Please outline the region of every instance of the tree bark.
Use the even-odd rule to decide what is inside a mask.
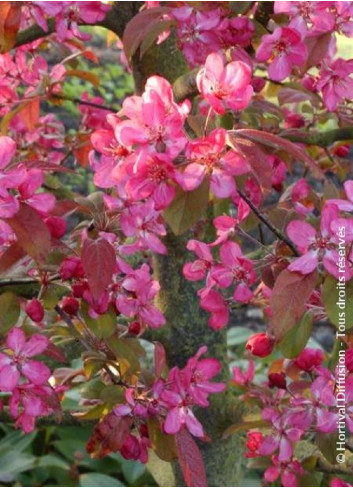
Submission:
[[[158,305],[167,318],[167,325],[161,330],[159,339],[166,347],[168,363],[172,366],[184,367],[189,358],[194,355],[201,345],[208,345],[208,355],[219,359],[222,365],[222,370],[218,380],[226,383],[229,379],[229,368],[226,361],[227,351],[226,330],[214,331],[207,325],[208,315],[200,309],[197,293],[200,284],[195,285],[184,278],[182,271],[183,265],[194,257],[185,248],[190,235],[176,236],[170,230],[164,241],[169,253],[165,256],[154,255],[154,274],[160,283],[161,289],[158,299]],[[240,404],[229,391],[211,396],[210,408],[200,409],[196,414],[210,438],[210,442],[198,442],[199,447],[205,464],[208,486],[212,487],[223,486],[240,486],[242,468],[241,443],[239,435],[235,435],[225,440],[221,438],[227,426],[241,420]],[[133,61],[133,72],[137,93],[142,93],[147,77],[157,74],[166,78],[172,83],[182,75],[190,71],[175,42],[175,36],[173,34],[161,45],[152,47],[141,60],[138,52]],[[185,486],[185,482],[177,462],[173,467],[176,486]]]

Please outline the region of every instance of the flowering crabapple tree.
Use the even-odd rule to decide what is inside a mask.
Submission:
[[[350,176],[349,143],[353,138],[353,61],[342,55],[339,47],[353,37],[353,3],[349,1],[305,2],[33,2],[0,3],[0,313],[0,396],[1,418],[29,434],[40,423],[91,423],[93,430],[86,449],[93,458],[118,451],[124,458],[148,463],[153,451],[160,461],[150,468],[157,481],[170,472],[169,485],[208,486],[240,486],[245,465],[262,471],[265,483],[286,486],[350,486],[352,481],[353,389],[353,250],[353,181]],[[135,82],[135,93],[122,100],[121,107],[110,107],[107,96],[69,97],[64,89],[74,76],[98,88],[101,79],[83,67],[82,62],[103,67],[91,41],[91,28],[85,26],[104,27],[115,59],[126,67]],[[263,317],[264,328],[247,339],[242,365],[230,370],[226,331],[243,308],[251,308]],[[89,196],[65,187],[65,178],[82,166],[97,188]],[[325,322],[335,340],[332,352],[306,346],[316,326]],[[345,463],[336,464],[335,445],[343,412],[345,416]],[[66,99],[78,107],[77,125],[73,128],[60,118]],[[81,399],[75,411],[64,409],[67,392],[81,385]],[[345,409],[336,407],[337,391],[345,383]],[[346,308],[337,302],[344,292]],[[345,350],[345,361],[339,361],[341,350]]]

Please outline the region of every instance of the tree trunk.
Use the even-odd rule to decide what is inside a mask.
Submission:
[[[213,331],[207,324],[207,315],[199,308],[199,300],[196,294],[197,286],[183,277],[182,268],[185,262],[190,260],[191,256],[186,250],[187,236],[177,237],[171,233],[164,240],[169,252],[167,256],[155,255],[155,274],[161,285],[161,290],[158,304],[165,315],[167,320],[167,333],[163,342],[167,350],[168,362],[172,365],[184,366],[186,362],[197,350],[202,345],[207,345],[209,350],[207,354],[220,360],[222,364],[222,371],[219,379],[226,382],[229,378],[227,359],[226,331]],[[225,429],[233,422],[240,418],[240,407],[238,411],[233,397],[228,391],[211,396],[211,404],[209,408],[199,409],[196,414],[211,439],[210,443],[198,442],[205,463],[208,486],[239,486],[241,475],[241,449],[239,436],[234,436],[222,441],[222,435]],[[177,486],[184,486],[185,482],[176,463],[174,468]]]
[[[158,303],[167,320],[167,325],[160,330],[158,339],[164,344],[167,352],[168,363],[172,366],[176,365],[182,367],[201,345],[208,345],[208,355],[219,359],[222,364],[222,371],[218,380],[226,382],[229,380],[229,368],[226,360],[227,354],[226,331],[214,331],[208,326],[206,313],[200,309],[197,293],[198,286],[183,278],[182,269],[185,262],[193,258],[186,249],[186,244],[190,236],[175,236],[170,230],[164,241],[169,252],[167,256],[155,255],[154,260],[154,272],[161,285]],[[209,443],[198,441],[206,469],[208,486],[239,486],[241,479],[241,449],[239,436],[234,435],[226,440],[222,440],[222,434],[230,424],[240,420],[240,403],[228,392],[211,396],[211,406],[206,409],[199,409],[196,414],[211,440]],[[180,76],[190,70],[175,43],[175,38],[172,33],[167,41],[150,49],[141,60],[137,52],[133,64],[133,70],[136,92],[141,93],[148,77],[157,74],[166,78],[172,83]],[[185,486],[185,482],[179,468],[179,464],[174,464],[173,468],[176,486]],[[158,480],[163,471],[152,470]]]

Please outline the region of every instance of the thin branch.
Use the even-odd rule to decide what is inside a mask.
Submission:
[[[293,142],[297,142],[306,144],[319,146],[325,148],[336,142],[343,141],[353,141],[353,128],[352,126],[321,132],[313,132],[301,131],[285,132],[279,135]]]
[[[288,247],[292,250],[295,256],[300,256],[300,255],[293,242],[281,231],[272,224],[269,220],[252,202],[242,191],[238,189],[238,193],[249,206],[253,211],[258,218],[282,241],[286,243]]]
[[[84,105],[99,109],[110,111],[115,113],[120,109],[112,107],[105,105],[83,100],[76,97],[70,97],[65,95],[57,94],[51,94],[49,98],[52,98],[65,101],[68,101],[78,105]]]
[[[180,103],[187,98],[192,97],[198,94],[199,92],[197,88],[196,79],[198,73],[200,69],[196,68],[191,71],[181,76],[176,79],[173,85],[173,92],[175,100]]]
[[[15,286],[20,285],[29,285],[40,284],[40,282],[36,279],[25,277],[27,278],[10,278],[0,279],[0,288],[3,287]]]

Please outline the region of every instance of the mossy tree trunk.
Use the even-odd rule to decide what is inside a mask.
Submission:
[[[167,351],[168,362],[172,365],[184,366],[186,362],[198,349],[201,345],[207,345],[209,355],[219,359],[222,364],[222,371],[218,379],[227,382],[229,378],[229,368],[226,361],[227,353],[226,331],[213,331],[207,324],[207,315],[200,308],[197,293],[198,286],[186,280],[182,273],[183,264],[194,257],[186,250],[186,244],[190,237],[187,232],[184,236],[175,236],[170,230],[164,241],[168,251],[167,256],[155,255],[154,266],[155,275],[161,286],[158,303],[167,320],[167,325],[161,333],[161,339]],[[228,392],[211,396],[210,408],[198,410],[197,416],[211,440],[209,443],[198,442],[206,468],[208,486],[240,486],[242,463],[240,440],[238,436],[231,437],[226,440],[221,439],[224,431],[230,424],[240,420],[240,408],[235,405],[235,398]],[[137,52],[133,65],[136,92],[141,94],[145,82],[148,76],[157,74],[166,78],[172,83],[189,69],[175,43],[174,35],[171,35],[163,45],[152,47],[141,60]],[[184,486],[185,482],[180,472],[179,465],[173,467],[176,486]]]

